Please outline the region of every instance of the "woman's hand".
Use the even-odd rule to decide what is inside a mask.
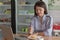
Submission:
[[[33,33],[33,28],[31,27],[30,26],[28,31],[29,35],[32,35]]]
[[[37,34],[35,33],[36,34],[32,34],[27,37],[30,39],[36,39],[37,38]]]
[[[43,36],[45,36],[44,32],[39,32],[38,35]]]

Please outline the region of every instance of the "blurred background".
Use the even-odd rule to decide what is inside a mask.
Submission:
[[[13,33],[16,34],[27,34],[29,25],[31,21],[31,19],[34,15],[34,4],[37,3],[35,2],[40,0],[0,0],[0,25],[2,25],[2,24],[7,26],[12,27]],[[47,7],[48,13],[48,14],[52,16],[54,21],[52,22],[54,22],[53,29],[53,34],[52,32],[53,36],[60,36],[60,7],[59,3],[60,5],[60,0],[41,0],[45,2]]]

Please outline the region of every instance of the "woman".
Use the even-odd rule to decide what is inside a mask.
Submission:
[[[34,10],[35,14],[31,21],[31,23],[29,29],[29,33],[30,35],[35,34],[45,36],[52,36],[52,32],[53,24],[53,20],[51,16],[47,15],[48,14],[47,11],[46,5],[43,1],[40,1],[36,2],[34,6]]]

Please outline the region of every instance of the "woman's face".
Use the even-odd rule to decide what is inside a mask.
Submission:
[[[42,17],[44,14],[44,8],[37,6],[36,7],[36,12],[38,16]]]

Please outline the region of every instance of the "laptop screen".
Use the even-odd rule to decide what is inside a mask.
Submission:
[[[1,39],[0,40],[3,38],[6,40],[14,40],[13,33],[11,27],[6,25],[0,25],[0,29],[2,29],[0,32]],[[3,35],[2,36],[2,34],[3,34]]]
[[[0,29],[0,40],[3,40],[3,36],[2,29]]]

